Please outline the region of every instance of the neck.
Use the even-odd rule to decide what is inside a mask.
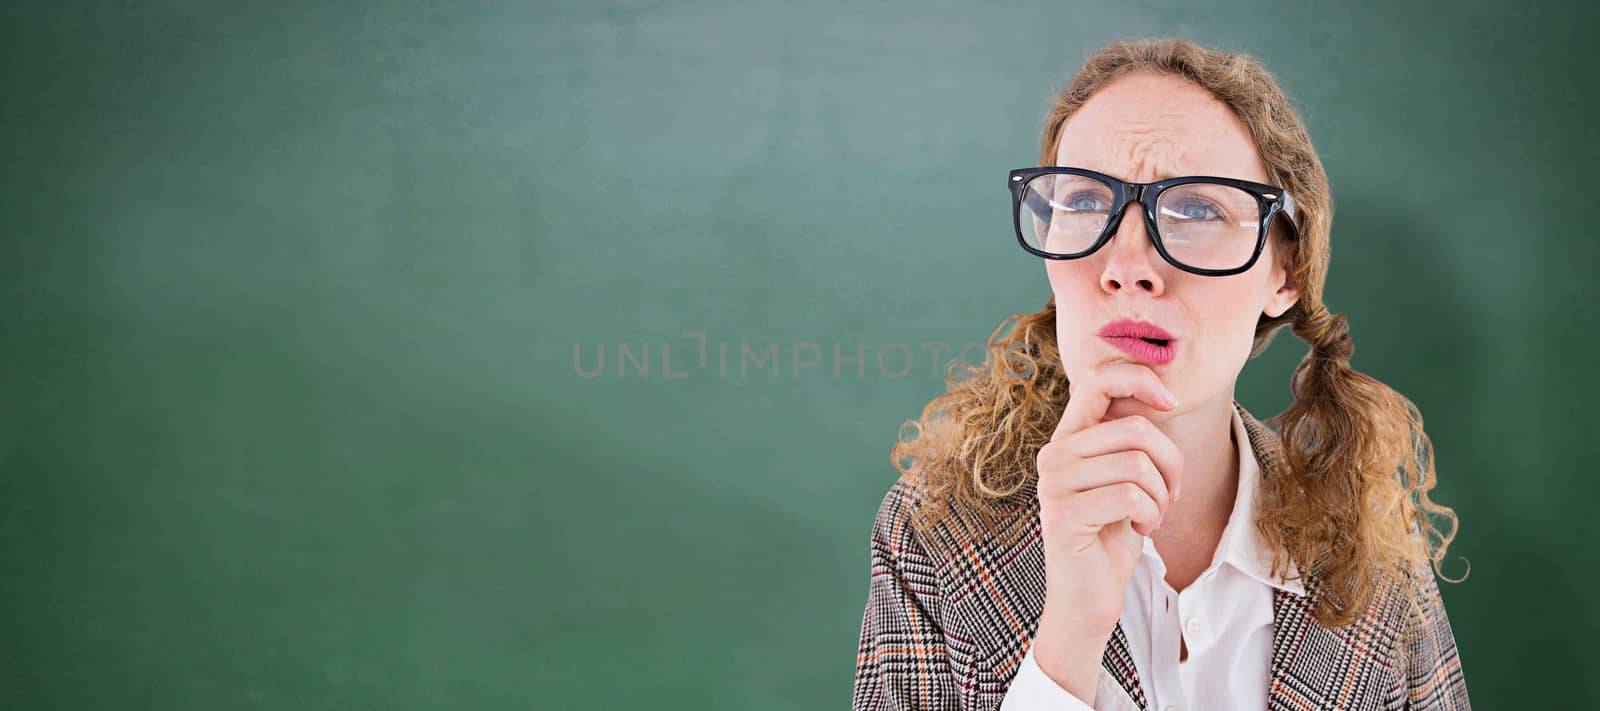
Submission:
[[[1203,403],[1154,424],[1176,444],[1184,457],[1181,499],[1169,504],[1160,529],[1151,537],[1158,549],[1172,549],[1175,558],[1196,557],[1201,560],[1188,562],[1203,568],[1209,564],[1212,554],[1231,513],[1237,492],[1239,447],[1249,444],[1234,441],[1232,429],[1232,398],[1230,394]],[[1178,561],[1168,560],[1169,568]],[[1164,560],[1169,555],[1163,550]]]

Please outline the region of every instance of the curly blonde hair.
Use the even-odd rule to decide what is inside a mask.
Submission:
[[[1312,348],[1291,376],[1292,405],[1266,421],[1279,430],[1289,474],[1264,479],[1255,523],[1274,552],[1273,574],[1284,575],[1289,558],[1321,588],[1315,619],[1329,628],[1349,625],[1372,602],[1381,581],[1413,574],[1424,560],[1437,566],[1458,527],[1454,510],[1431,502],[1428,493],[1436,484],[1432,449],[1415,406],[1402,394],[1349,366],[1353,350],[1346,315],[1330,313],[1321,300],[1329,263],[1332,198],[1324,169],[1303,124],[1272,76],[1251,56],[1202,47],[1181,39],[1121,40],[1095,51],[1057,97],[1045,120],[1039,165],[1053,165],[1060,128],[1097,90],[1130,71],[1151,70],[1185,78],[1208,90],[1236,113],[1254,140],[1271,181],[1295,195],[1297,231],[1276,223],[1272,231],[1279,255],[1292,255],[1292,273],[1300,294],[1298,302],[1279,317],[1260,317],[1249,358],[1264,352],[1279,329],[1286,325]],[[1069,393],[1056,340],[1054,296],[1040,312],[1009,315],[988,339],[988,358],[978,367],[954,361],[946,372],[948,392],[928,403],[918,420],[906,422],[890,456],[895,467],[912,484],[916,500],[914,526],[921,531],[952,517],[968,535],[981,530],[1009,539],[1027,530],[1018,513],[1028,511],[1036,490],[1035,460],[1062,415]],[[1451,532],[1444,534],[1431,523],[1430,514],[1448,519]],[[1413,610],[1417,609],[1416,589],[1403,585]]]

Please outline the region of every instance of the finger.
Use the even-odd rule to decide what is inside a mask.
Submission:
[[[1084,459],[1090,459],[1116,452],[1134,450],[1141,452],[1152,461],[1168,498],[1175,498],[1183,475],[1183,454],[1176,444],[1147,418],[1141,415],[1131,415],[1096,425],[1077,433],[1068,440],[1064,455]]]
[[[1161,518],[1159,507],[1144,489],[1130,482],[1123,482],[1083,492],[1073,497],[1067,505],[1072,511],[1072,520],[1080,528],[1078,532],[1082,534],[1097,534],[1102,527],[1127,519],[1132,523],[1134,530],[1143,536],[1148,536],[1155,529]]]
[[[1171,404],[1164,398],[1173,397],[1153,370],[1143,364],[1118,362],[1105,365],[1088,377],[1069,383],[1070,395],[1053,437],[1064,437],[1100,423],[1108,410],[1113,399],[1122,398],[1136,399],[1165,412],[1175,406],[1175,396]]]
[[[1146,453],[1136,448],[1099,455],[1089,459],[1076,469],[1072,478],[1064,481],[1041,481],[1041,487],[1048,486],[1053,489],[1048,495],[1065,497],[1124,482],[1135,484],[1157,504],[1159,514],[1163,515],[1170,504],[1170,493],[1160,471]]]

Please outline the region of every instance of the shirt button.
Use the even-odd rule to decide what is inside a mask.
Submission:
[[[1199,617],[1194,617],[1189,620],[1186,625],[1186,631],[1190,636],[1198,638],[1204,634],[1204,627]]]
[[[1174,705],[1170,705],[1165,707],[1164,711],[1181,711],[1181,707]]]

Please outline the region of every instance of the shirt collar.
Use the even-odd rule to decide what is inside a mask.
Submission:
[[[1233,509],[1219,542],[1217,554],[1214,560],[1230,564],[1251,577],[1269,586],[1303,596],[1306,592],[1301,580],[1278,578],[1271,575],[1271,553],[1255,524],[1255,503],[1260,487],[1262,472],[1238,406],[1230,407],[1233,433],[1239,455],[1239,480]],[[1297,578],[1297,571],[1291,559],[1285,578]]]

